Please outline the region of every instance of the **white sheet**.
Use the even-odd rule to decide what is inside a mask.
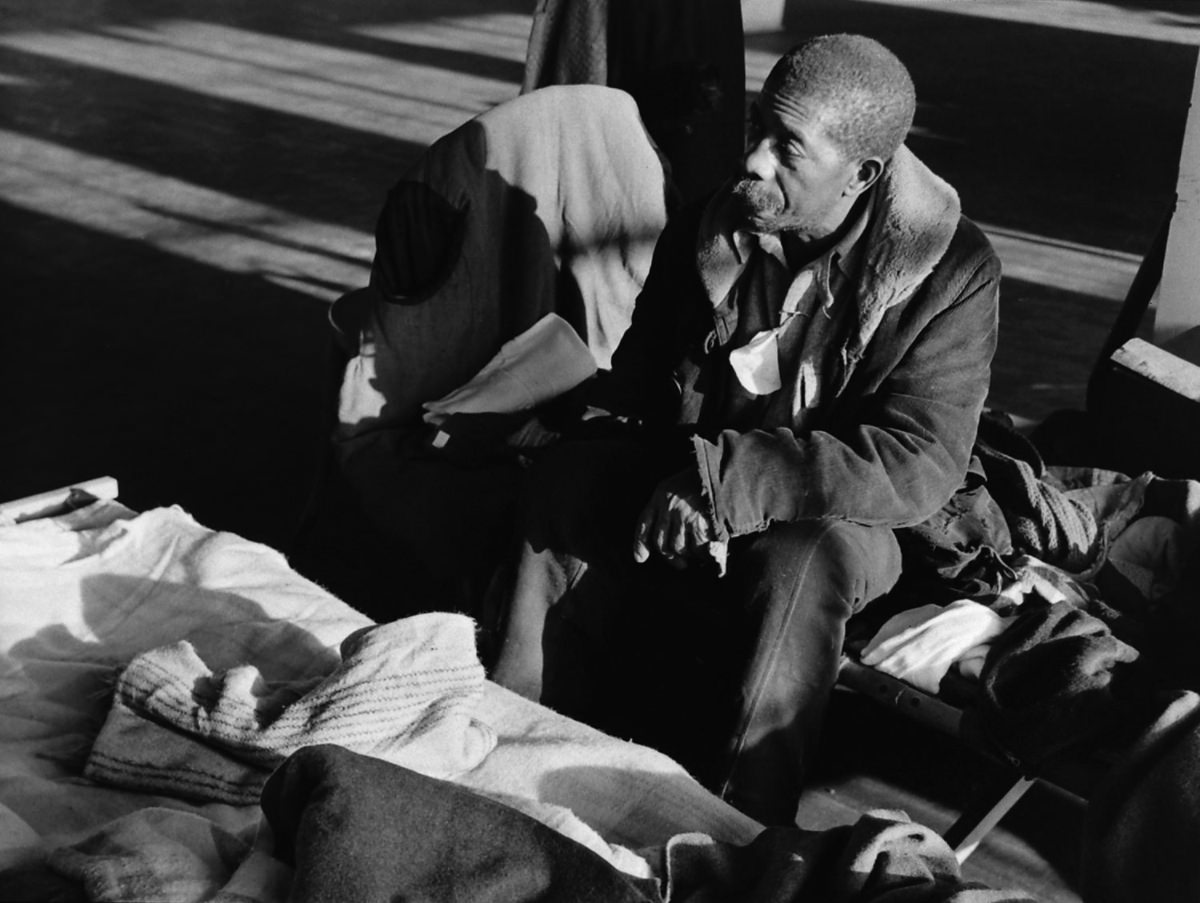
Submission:
[[[130,815],[152,808],[197,814],[250,846],[259,834],[258,807],[194,803],[91,784],[81,777],[84,761],[108,709],[114,675],[138,653],[186,639],[214,670],[252,662],[268,680],[306,680],[328,673],[339,663],[338,646],[349,633],[372,622],[292,570],[279,552],[229,533],[208,530],[177,507],[136,514],[110,501],[61,517],[0,528],[0,868],[42,859],[53,850]],[[705,791],[665,755],[601,734],[488,682],[477,714],[500,736],[496,749],[459,781],[478,790],[526,798],[568,809],[608,841],[636,847],[663,844],[673,834],[694,830],[737,843],[748,842],[762,827]],[[278,876],[259,868],[267,877],[256,885],[254,874],[236,876],[265,900],[278,891]],[[569,819],[558,813],[561,828],[569,829]]]

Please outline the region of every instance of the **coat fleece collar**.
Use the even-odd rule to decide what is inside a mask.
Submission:
[[[870,222],[863,240],[864,249],[855,297],[858,325],[845,350],[848,359],[859,358],[887,310],[909,298],[924,281],[944,255],[957,229],[962,206],[955,190],[920,161],[907,147],[902,146],[890,161],[873,194]],[[715,196],[703,214],[697,248],[697,268],[722,332],[736,325],[736,311],[721,312],[719,308],[746,267],[749,258],[732,227],[729,192],[722,190]]]

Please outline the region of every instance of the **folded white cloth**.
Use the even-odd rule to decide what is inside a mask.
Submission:
[[[987,607],[972,600],[962,599],[945,606],[929,604],[901,612],[888,620],[872,638],[863,651],[860,658],[863,664],[893,676],[935,695],[943,678],[954,663],[969,654],[977,654],[977,648],[1002,633],[1012,619],[1001,617]]]
[[[588,348],[569,324],[557,314],[548,313],[524,332],[504,344],[493,358],[467,383],[440,399],[425,403],[424,421],[438,426],[454,413],[511,413],[530,409],[577,386],[597,371],[595,360]]]
[[[729,352],[729,362],[739,382],[748,393],[758,396],[772,394],[782,387],[778,356],[778,328],[759,332],[746,344]]]
[[[449,777],[476,766],[495,746],[496,734],[473,716],[486,679],[475,649],[473,621],[459,614],[428,613],[357,631],[342,643],[342,663],[326,678],[269,683],[252,663],[213,673],[186,640],[135,657],[119,676],[111,711],[91,751],[84,774],[93,780],[130,789],[236,804],[255,804],[269,772],[295,750],[316,743],[332,743],[436,777]]]

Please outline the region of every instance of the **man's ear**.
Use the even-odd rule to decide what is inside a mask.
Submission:
[[[852,198],[859,196],[877,182],[884,169],[884,162],[878,157],[868,157],[859,162],[843,191],[844,196]]]

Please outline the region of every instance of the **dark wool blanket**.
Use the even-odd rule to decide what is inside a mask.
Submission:
[[[1175,901],[1200,901],[1200,745],[1200,696],[1193,692],[1177,692],[1167,699],[1158,718],[1094,794],[1088,808],[1083,847],[1081,893],[1090,903],[1123,903],[1134,900]]]
[[[771,827],[745,847],[720,843],[703,834],[679,834],[662,849],[648,852],[663,879],[635,878],[615,869],[595,853],[520,812],[459,786],[333,746],[313,746],[293,754],[268,781],[261,803],[277,839],[276,855],[296,866],[290,901],[369,903],[408,900],[454,903],[554,903],[745,903],[818,899],[830,903],[901,901],[908,903],[1001,903],[1031,899],[1022,893],[989,889],[963,880],[953,852],[937,834],[897,813],[871,813],[854,825],[823,831]]]
[[[1113,635],[1105,623],[1066,602],[1050,605],[1031,599],[1023,604],[1014,622],[993,643],[980,676],[979,696],[964,720],[964,730],[974,733],[1027,773],[1035,773],[1048,760],[1062,751],[1114,733],[1144,717],[1152,694],[1147,673],[1138,663],[1139,652]]]
[[[654,899],[649,889],[612,868],[596,854],[528,816],[467,789],[331,745],[309,746],[291,756],[269,779],[262,795],[262,808],[276,836],[276,856],[295,866],[292,903],[390,903],[397,900],[447,901],[474,903],[538,901],[542,903],[640,903]]]

